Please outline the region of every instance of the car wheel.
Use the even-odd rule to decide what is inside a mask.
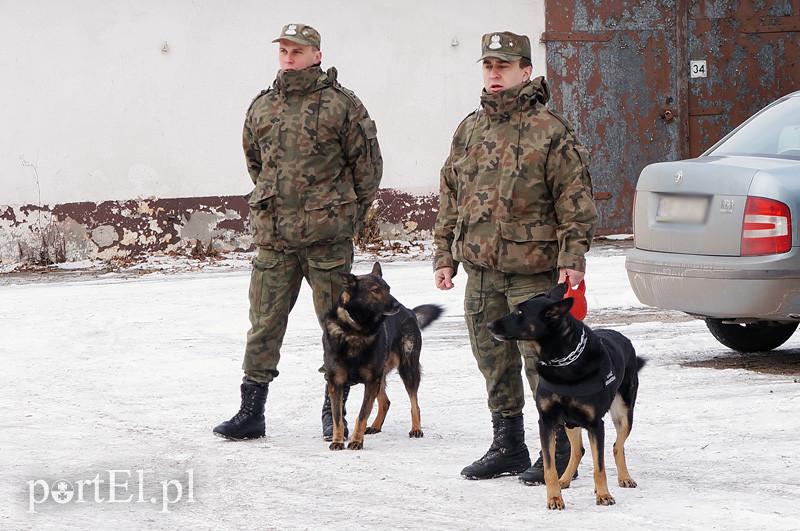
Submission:
[[[768,351],[776,348],[788,340],[797,328],[799,323],[791,323],[772,321],[763,321],[747,324],[733,324],[725,323],[721,320],[708,318],[705,323],[713,336],[722,344],[734,350],[745,352]]]

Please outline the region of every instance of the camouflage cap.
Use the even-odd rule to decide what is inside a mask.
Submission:
[[[289,24],[284,26],[279,37],[273,40],[272,42],[278,42],[282,40],[286,40],[303,45],[309,45],[321,50],[321,36],[317,30],[310,26],[302,24]]]
[[[482,38],[482,54],[479,61],[488,58],[496,58],[505,61],[515,61],[524,58],[531,60],[531,49],[529,37],[523,35],[519,35],[506,31],[485,34]]]

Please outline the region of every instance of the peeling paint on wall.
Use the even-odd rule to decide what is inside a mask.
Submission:
[[[387,239],[431,239],[438,210],[438,195],[432,194],[421,196],[416,196],[402,191],[391,189],[379,190],[376,200],[376,207],[378,211],[378,218],[382,236]]]
[[[142,199],[121,201],[87,202],[60,204],[51,208],[32,205],[0,205],[0,262],[15,262],[21,260],[22,249],[41,247],[41,234],[45,227],[56,227],[66,241],[66,260],[123,258],[145,254],[185,253],[199,242],[222,252],[253,250],[253,245],[247,224],[249,209],[245,199],[240,196],[162,199]],[[437,195],[415,196],[398,190],[384,189],[379,191],[375,205],[383,238],[391,239],[430,239],[437,213],[438,201]]]

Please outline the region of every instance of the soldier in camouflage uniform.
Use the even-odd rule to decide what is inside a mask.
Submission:
[[[241,387],[242,407],[234,417],[214,428],[216,434],[232,439],[263,437],[265,433],[264,410],[268,385],[278,374],[277,366],[289,314],[295,303],[304,277],[312,288],[315,311],[321,324],[324,314],[332,308],[341,291],[341,273],[350,271],[353,255],[353,240],[375,197],[382,174],[382,160],[376,136],[376,127],[358,97],[338,83],[336,69],[321,70],[320,34],[311,26],[289,23],[278,38],[280,70],[271,88],[260,93],[251,104],[244,123],[243,144],[248,171],[255,187],[249,195],[250,225],[258,253],[254,259],[249,292],[251,328],[248,332],[243,367],[245,375]]]
[[[481,56],[484,84],[480,108],[465,118],[456,130],[449,155],[441,172],[440,205],[435,231],[434,279],[438,289],[451,289],[459,262],[467,273],[464,308],[473,354],[485,379],[495,438],[487,454],[462,470],[464,478],[484,479],[506,474],[519,475],[527,483],[544,483],[541,459],[533,467],[524,441],[522,361],[530,387],[535,392],[538,379],[535,367],[538,357],[530,343],[499,342],[486,329],[487,323],[508,313],[515,305],[567,279],[576,286],[584,276],[585,260],[597,219],[588,167],[588,151],[577,141],[573,129],[562,117],[545,107],[550,95],[547,83],[542,77],[530,80],[532,68],[529,38],[506,31],[483,35]],[[569,456],[569,445],[562,428],[559,438],[558,457]]]

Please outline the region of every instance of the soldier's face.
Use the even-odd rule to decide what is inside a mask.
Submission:
[[[286,40],[279,41],[279,65],[282,70],[298,70],[310,67],[321,62],[322,55],[321,51],[309,45],[302,45]]]
[[[532,67],[521,68],[519,60],[511,62],[502,60],[495,58],[487,58],[483,60],[482,67],[484,87],[487,92],[493,94],[518,85],[529,79],[532,72]]]

